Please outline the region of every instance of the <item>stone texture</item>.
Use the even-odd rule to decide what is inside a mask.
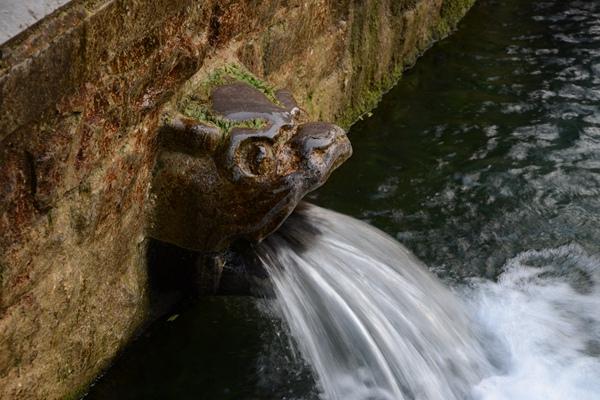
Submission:
[[[211,100],[198,119],[187,118],[176,111],[162,119],[168,121],[160,129],[158,140],[159,148],[151,188],[148,233],[150,237],[192,250],[212,253],[225,251],[235,240],[243,239],[255,242],[261,240],[280,226],[306,194],[322,185],[333,171],[351,155],[351,145],[343,130],[332,123],[307,122],[290,93],[284,90],[276,91],[272,100],[256,88],[244,82],[233,82],[212,88]]]
[[[448,33],[469,6],[472,0],[275,1],[209,0],[84,0],[72,2],[0,47],[0,399],[54,399],[75,396],[107,365],[145,320],[148,307],[145,213],[156,155],[160,108],[169,100],[175,101],[209,71],[232,62],[242,64],[260,78],[291,90],[311,119],[337,122],[345,126],[375,105],[378,98],[430,43]]]

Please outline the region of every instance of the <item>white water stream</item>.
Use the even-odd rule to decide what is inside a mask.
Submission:
[[[509,262],[498,282],[474,281],[456,296],[426,270],[419,260],[400,244],[382,232],[356,219],[305,203],[277,232],[258,248],[259,257],[271,276],[281,314],[301,352],[313,368],[325,400],[394,400],[407,399],[430,400],[474,399],[531,400],[583,400],[600,399],[600,324],[599,260],[588,255],[576,245],[522,254]]]

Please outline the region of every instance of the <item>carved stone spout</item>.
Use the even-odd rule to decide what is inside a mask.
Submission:
[[[233,241],[239,238],[258,241],[277,229],[304,196],[324,183],[332,172],[353,153],[350,143],[342,128],[329,123],[307,122],[290,93],[284,90],[275,91],[271,99],[262,92],[245,83],[238,82],[215,87],[210,94],[210,106],[198,119],[176,113],[169,114],[159,133],[159,153],[153,178],[149,233],[153,238],[195,251],[214,252],[224,250]]]

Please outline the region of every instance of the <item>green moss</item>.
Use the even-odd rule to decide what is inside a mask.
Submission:
[[[237,64],[229,64],[224,67],[221,72],[234,79],[238,81],[246,83],[260,91],[268,97],[272,101],[277,104],[278,102],[275,96],[275,92],[274,88],[262,80],[258,78],[252,74],[247,70]]]
[[[246,83],[258,90],[266,96],[272,101],[277,104],[279,103],[275,96],[275,91],[273,87],[264,81],[255,76],[243,67],[237,64],[228,64],[209,72],[207,78],[197,84],[193,91],[193,96],[201,102],[208,103],[211,91],[218,86],[239,82]]]
[[[442,3],[440,11],[440,22],[437,28],[437,35],[441,38],[446,36],[453,31],[458,23],[475,2],[475,0],[447,0]]]
[[[218,86],[239,82],[243,82],[257,89],[275,103],[278,104],[273,87],[256,77],[243,67],[237,64],[228,64],[223,67],[215,69],[209,73],[206,79],[198,83],[193,91],[193,95],[187,96],[180,100],[177,107],[181,113],[204,123],[219,128],[224,134],[229,134],[232,129],[237,127],[242,128],[259,129],[266,126],[267,121],[261,118],[257,118],[243,121],[234,121],[226,119],[212,112],[210,108],[210,95],[213,89]]]
[[[377,63],[371,62],[365,62],[365,60],[376,60],[379,47],[379,22],[376,11],[379,4],[378,0],[373,0],[370,6],[365,8],[365,13],[355,15],[356,20],[352,25],[350,49],[352,56],[353,70],[351,84],[351,101],[347,108],[336,117],[336,122],[344,128],[348,128],[376,106],[384,93],[391,89],[401,77],[404,70],[414,64],[418,53],[411,59],[398,60],[392,72],[377,79]],[[476,0],[444,0],[440,10],[440,17],[438,26],[434,28],[433,38],[440,39],[451,33],[462,18],[474,3]],[[401,15],[406,9],[414,8],[416,2],[412,1],[402,2],[395,6],[395,12]]]
[[[404,64],[398,64],[389,75],[385,75],[382,81],[376,82],[364,82],[362,87],[356,89],[361,96],[356,96],[351,106],[345,110],[336,120],[339,125],[345,129],[347,129],[358,120],[363,119],[365,115],[375,108],[381,99],[382,95],[392,88],[401,77],[404,70]]]
[[[385,74],[378,73],[379,64],[372,61],[378,59],[381,37],[380,14],[381,2],[377,0],[372,0],[367,7],[361,8],[361,12],[354,15],[355,20],[352,24],[350,48],[352,56],[352,78],[349,91],[351,98],[348,106],[335,120],[342,128],[347,128],[376,106],[384,92],[388,90],[398,79],[400,75],[389,76]]]
[[[225,134],[229,134],[233,128],[241,128],[260,129],[266,126],[267,122],[265,119],[259,118],[241,121],[235,121],[226,119],[212,113],[208,106],[199,101],[199,99],[192,97],[186,99],[184,104],[182,104],[181,112],[185,115],[189,117],[218,128]]]

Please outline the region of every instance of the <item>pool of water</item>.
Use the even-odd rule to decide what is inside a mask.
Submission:
[[[172,314],[157,322],[130,346],[111,369],[91,389],[85,399],[125,400],[130,399],[297,399],[296,393],[307,399],[317,399],[317,393],[310,370],[292,348],[279,320],[273,316],[268,304],[259,303],[247,297],[226,296],[222,297],[207,297]]]
[[[350,131],[355,155],[333,175],[323,188],[309,196],[309,201],[370,222],[400,241],[422,259],[435,274],[462,296],[483,330],[498,333],[499,351],[506,351],[507,365],[500,366],[504,373],[485,380],[475,390],[483,398],[506,399],[563,399],[600,397],[600,390],[588,378],[598,376],[600,348],[599,250],[600,241],[600,2],[591,1],[567,1],[480,0],[461,24],[458,32],[429,51],[382,100],[371,116],[355,124]],[[113,368],[94,385],[86,399],[317,399],[319,394],[309,369],[295,352],[268,303],[246,298],[206,298],[177,312],[178,318],[160,321],[126,351]]]

